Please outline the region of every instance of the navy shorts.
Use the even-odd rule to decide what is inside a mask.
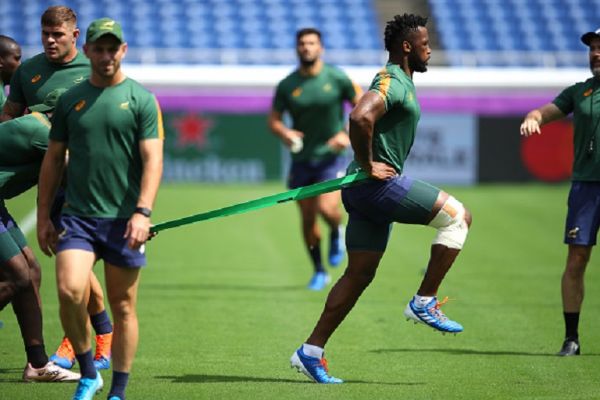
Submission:
[[[596,244],[597,235],[600,225],[600,182],[574,181],[571,186],[568,199],[568,211],[566,221],[566,226],[564,239],[564,243],[577,245],[592,246]]]
[[[431,212],[441,190],[420,180],[415,180],[403,175],[386,180],[370,180],[364,183],[342,189],[342,201],[349,215],[346,233],[346,245],[349,250],[385,251],[393,222],[427,225],[429,221]]]
[[[345,174],[345,169],[348,163],[348,158],[344,155],[339,155],[330,157],[317,161],[293,161],[291,165],[288,177],[288,188],[292,189],[332,179],[343,177]]]
[[[143,244],[138,250],[130,249],[127,244],[127,239],[123,238],[128,222],[128,218],[102,218],[84,217],[62,214],[60,223],[63,229],[59,236],[57,248],[58,252],[71,249],[78,249],[93,252],[97,258],[116,266],[137,268],[146,265],[146,259]]]
[[[27,246],[26,239],[15,221],[6,208],[3,200],[0,200],[0,262],[4,262],[21,253],[21,250]]]

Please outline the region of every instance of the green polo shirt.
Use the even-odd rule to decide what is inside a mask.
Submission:
[[[278,84],[273,101],[273,109],[280,113],[289,112],[292,120],[292,128],[304,133],[303,150],[291,156],[294,161],[307,160],[317,160],[331,154],[323,153],[323,145],[338,132],[344,130],[344,101],[352,102],[356,95],[356,88],[353,83],[344,72],[333,66],[324,64],[320,72],[315,76],[302,75],[299,70],[295,70]]]
[[[44,53],[39,54],[23,62],[14,73],[11,79],[10,88],[8,99],[12,102],[27,106],[31,106],[43,103],[47,94],[56,89],[63,88],[67,89],[86,80],[89,76],[91,71],[89,61],[82,52],[78,52],[76,57],[68,63],[62,64],[53,63],[48,60]]]
[[[147,139],[164,138],[162,116],[155,96],[134,80],[128,78],[117,85],[104,88],[95,87],[88,80],[70,89],[59,98],[52,120],[50,140],[65,142],[69,151],[69,161],[67,169],[67,179],[66,202],[63,208],[65,214],[89,217],[122,218],[129,218],[136,207],[140,192],[142,169],[142,161],[139,149],[139,141]]]
[[[379,95],[385,104],[385,114],[375,123],[372,142],[373,161],[383,162],[395,168],[398,173],[402,172],[404,164],[409,154],[414,141],[417,125],[420,118],[420,107],[417,100],[415,88],[411,78],[397,65],[388,63],[375,77],[370,86],[369,90]],[[359,167],[355,160],[349,167],[348,171],[357,171]]]
[[[600,181],[600,85],[600,80],[596,78],[591,78],[583,82],[579,82],[563,90],[552,102],[566,115],[573,113],[574,137],[574,159],[572,181]]]

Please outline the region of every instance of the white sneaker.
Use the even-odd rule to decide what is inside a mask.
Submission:
[[[23,380],[29,382],[72,382],[80,380],[80,373],[73,372],[58,366],[51,362],[48,362],[44,367],[37,369],[33,367],[29,362],[23,371]]]

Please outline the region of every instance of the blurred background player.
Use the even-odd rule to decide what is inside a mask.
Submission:
[[[342,152],[350,145],[348,136],[344,129],[344,102],[348,101],[355,106],[361,94],[361,89],[356,85],[339,69],[323,62],[321,58],[323,51],[320,32],[313,28],[305,28],[296,33],[296,49],[300,66],[277,85],[269,118],[269,127],[292,152],[292,161],[288,178],[288,187],[291,189],[343,176],[347,161]],[[320,214],[330,229],[329,251],[328,262],[335,267],[342,262],[344,250],[344,242],[341,223],[342,215],[340,208],[340,192],[336,191],[311,198],[298,201],[302,222],[303,239],[314,267],[314,274],[307,287],[312,290],[321,290],[326,286],[330,279],[323,266],[320,247],[321,235],[317,218]],[[287,127],[283,120],[283,112],[288,112],[292,121],[292,127]]]
[[[11,302],[19,324],[27,356],[27,364],[22,376],[25,381],[47,382],[58,381],[77,381],[81,376],[49,361],[44,345],[41,301],[39,293],[41,278],[40,266],[31,249],[27,244],[25,237],[6,208],[3,200],[14,197],[26,191],[36,184],[42,160],[47,148],[50,124],[46,116],[37,112],[32,113],[0,124],[0,157],[2,161],[0,169],[0,311]],[[58,96],[53,96],[44,107],[51,109]],[[38,108],[31,106],[32,112]]]
[[[43,52],[27,60],[15,71],[10,83],[10,91],[0,119],[4,121],[23,115],[27,107],[43,103],[47,95],[54,90],[61,88],[69,88],[85,80],[89,75],[89,60],[77,50],[76,42],[80,32],[77,26],[77,17],[73,10],[64,6],[51,6],[41,16],[41,27]],[[102,287],[93,272],[90,277],[92,282],[88,309],[91,321],[96,333],[96,343],[95,364],[98,369],[107,369],[110,365],[110,351],[112,336],[112,325],[105,308]],[[66,336],[50,360],[65,368],[71,368],[75,362],[75,354]],[[62,197],[62,193],[58,193],[58,203]]]
[[[6,101],[5,86],[9,84],[12,76],[14,72],[20,64],[21,60],[21,48],[15,40],[5,35],[0,35],[0,109]]]
[[[584,82],[579,82],[565,89],[551,102],[529,112],[526,116],[520,128],[521,135],[527,136],[541,132],[540,127],[545,124],[563,118],[573,112],[574,138],[574,161],[571,187],[569,195],[564,241],[568,246],[568,253],[565,270],[561,282],[563,311],[565,326],[565,339],[558,355],[563,356],[580,355],[580,348],[578,330],[579,318],[584,295],[584,274],[592,252],[600,225],[600,152],[598,148],[600,137],[598,126],[600,122],[600,93],[596,94],[600,87],[600,30],[586,33],[580,38],[582,42],[589,47],[589,65],[593,76]]]
[[[54,113],[48,150],[44,158],[39,180],[38,239],[42,251],[47,255],[56,254],[56,270],[61,322],[73,346],[80,366],[81,377],[73,400],[89,399],[104,386],[102,378],[94,366],[91,348],[89,320],[86,307],[90,288],[90,274],[97,259],[104,259],[107,297],[114,317],[113,364],[112,384],[108,396],[109,400],[123,400],[138,343],[137,294],[141,267],[147,263],[143,246],[149,236],[150,216],[162,174],[163,125],[162,116],[155,97],[135,81],[125,76],[120,66],[127,49],[121,27],[114,19],[102,18],[92,22],[86,32],[85,54],[90,59],[91,77],[61,96]],[[66,200],[60,220],[64,229],[59,237],[50,219],[50,211],[55,192],[60,184],[67,150],[68,154]],[[97,151],[84,151],[91,148]]]
[[[361,99],[350,115],[350,137],[356,158],[348,168],[348,172],[366,171],[372,179],[364,183],[342,189],[342,198],[349,217],[346,233],[349,261],[346,271],[330,292],[323,312],[310,337],[292,356],[291,365],[317,383],[339,383],[343,381],[329,375],[324,357],[324,347],[330,337],[351,310],[362,293],[373,279],[388,242],[392,222],[427,225],[438,230],[432,245],[427,271],[416,294],[406,307],[404,314],[407,318],[427,325],[442,332],[460,333],[464,327],[445,316],[436,297],[439,286],[459,253],[465,241],[471,220],[470,212],[452,196],[424,182],[402,175],[403,167],[413,143],[420,114],[420,109],[412,79],[414,72],[425,72],[431,52],[425,17],[405,14],[388,22],[385,31],[385,46],[389,53],[388,63],[374,79],[369,90]]]

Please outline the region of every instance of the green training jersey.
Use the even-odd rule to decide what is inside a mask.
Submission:
[[[12,119],[0,124],[0,199],[9,199],[22,193],[37,184],[41,164],[48,145],[48,137],[50,129],[50,123],[46,115],[35,112],[18,118]]]
[[[385,104],[385,113],[375,124],[373,133],[372,146],[373,161],[383,162],[393,167],[400,174],[413,144],[420,115],[420,106],[416,97],[416,91],[411,78],[397,65],[389,63],[376,75],[370,86],[369,90],[379,95]],[[354,161],[347,169],[351,172],[359,169],[358,163]]]
[[[162,116],[155,96],[133,80],[128,78],[117,85],[104,88],[95,87],[88,80],[70,89],[59,98],[52,120],[50,140],[65,142],[69,151],[69,161],[67,169],[67,179],[66,202],[63,208],[65,214],[89,217],[129,218],[136,207],[140,191],[142,171],[142,161],[139,149],[139,141],[147,139],[164,138]]]
[[[7,97],[5,91],[5,85],[1,78],[0,81],[0,110],[4,105],[4,104],[6,101]]]
[[[574,159],[572,180],[579,181],[600,181],[600,152],[598,148],[600,141],[600,79],[591,78],[583,82],[579,82],[563,90],[552,102],[565,114],[573,113],[574,137]]]
[[[12,102],[27,106],[31,106],[43,103],[47,94],[56,89],[63,88],[67,89],[87,79],[91,73],[89,61],[82,52],[78,52],[76,57],[70,62],[63,64],[50,63],[44,53],[39,54],[23,62],[14,73],[11,79],[8,100]]]
[[[326,142],[337,133],[344,130],[344,101],[352,101],[356,96],[358,89],[343,71],[333,66],[323,64],[321,71],[315,76],[306,76],[301,74],[299,70],[294,71],[278,84],[273,101],[273,109],[280,113],[287,111],[291,115],[293,129],[303,132],[303,149],[298,153],[292,155],[293,161],[308,160],[317,160],[333,153],[323,151]]]
[[[3,200],[12,198],[21,194],[37,184],[41,165],[41,160],[30,164],[25,164],[11,167],[5,166],[0,166],[0,199]]]
[[[48,137],[50,129],[50,123],[46,115],[35,112],[21,117],[9,120],[0,124],[0,165],[5,166],[15,166],[37,162],[41,162],[48,147]]]

